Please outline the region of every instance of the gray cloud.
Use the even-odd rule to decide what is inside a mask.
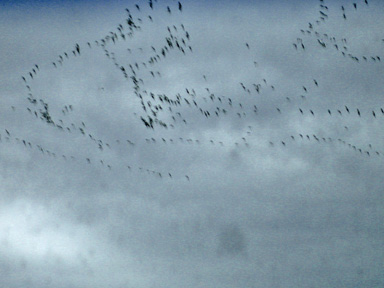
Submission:
[[[211,3],[183,2],[183,13],[177,12],[177,2],[158,2],[151,11],[147,2],[140,3],[140,12],[133,3],[59,4],[5,6],[1,13],[0,50],[5,51],[1,66],[0,131],[0,287],[286,287],[382,287],[383,225],[382,179],[384,148],[382,142],[382,60],[382,4],[372,1],[358,3],[357,9],[346,3],[326,3],[328,11],[316,0],[298,6],[294,3]],[[139,117],[146,117],[131,78],[125,79],[121,66],[133,77],[129,64],[141,80],[139,92],[148,111],[156,105],[162,106],[156,117],[168,124],[167,129],[156,125],[154,129],[146,129]],[[130,37],[106,40],[107,57],[100,44],[105,36],[117,31],[120,23],[128,34],[126,7],[141,28]],[[173,36],[186,41],[185,54],[176,48],[160,56],[169,34],[168,26]],[[47,102],[56,127],[39,119],[44,108]],[[158,99],[159,94],[176,100],[179,93],[182,105],[170,106]],[[160,57],[152,65],[148,62],[156,53]],[[26,99],[30,96],[38,100],[35,106]],[[181,23],[191,36],[187,42]],[[347,20],[343,19],[341,5],[345,7]],[[319,10],[329,16],[322,22]],[[81,54],[73,55],[77,43]]]

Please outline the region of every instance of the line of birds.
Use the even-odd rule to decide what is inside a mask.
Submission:
[[[148,22],[139,17],[134,17],[133,12],[126,8],[127,18],[112,31],[100,39],[86,43],[89,49],[83,49],[77,42],[71,52],[64,52],[52,63],[53,67],[59,71],[66,61],[77,58],[95,47],[100,49],[132,87],[132,98],[138,100],[143,113],[133,113],[146,128],[153,130],[157,128],[174,129],[176,125],[187,125],[190,121],[185,114],[186,110],[194,110],[193,116],[199,115],[204,119],[211,119],[226,115],[236,115],[240,118],[246,118],[250,109],[255,116],[265,108],[259,105],[259,98],[265,95],[270,96],[278,91],[276,84],[271,84],[265,79],[251,83],[240,82],[239,92],[230,97],[216,94],[209,85],[209,77],[202,75],[206,88],[185,87],[185,91],[170,95],[149,90],[147,83],[148,79],[162,78],[162,71],[154,69],[163,61],[167,61],[168,54],[177,51],[183,56],[193,51],[191,44],[191,36],[183,24],[170,25],[166,27],[164,42],[162,45],[136,48],[129,47],[125,49],[130,55],[139,53],[148,59],[142,62],[130,56],[133,61],[125,63],[126,57],[120,60],[114,51],[116,46],[132,42],[136,35],[142,32],[143,25],[151,25],[155,20],[153,15],[147,15]],[[68,104],[61,108],[63,119],[57,119],[53,117],[48,103],[41,97],[35,97],[31,86],[40,69],[39,65],[35,64],[22,78],[27,90],[28,112],[40,120],[61,131],[69,133],[80,133],[91,141],[102,152],[105,146],[112,150],[110,142],[99,139],[89,130],[83,120],[79,125],[67,122],[65,118],[76,110],[73,104]],[[315,24],[310,23],[307,30],[301,29],[301,33],[307,35],[316,35],[318,44],[323,48],[328,48],[331,42],[336,49],[356,60],[352,54],[346,54],[348,41],[345,37],[340,40],[327,34],[316,31]],[[313,78],[311,84],[299,86],[300,92],[297,98],[304,102],[310,95],[311,89],[319,88],[319,82]],[[328,21],[328,7],[320,0],[319,18],[314,22],[319,26]],[[342,109],[328,109],[324,113],[340,115],[354,113],[346,106]],[[202,144],[201,140],[179,137],[177,142],[192,144]],[[163,137],[157,139],[153,137],[145,139],[145,143],[166,143],[167,139]],[[302,38],[297,38],[294,44],[295,49],[306,49]],[[303,115],[307,113],[315,116],[315,110],[298,107],[299,112]],[[384,115],[383,107],[369,112],[375,118],[380,114]],[[249,148],[249,144],[244,136],[242,140],[234,143],[237,147],[242,143]],[[144,9],[136,3],[134,9],[138,14],[143,13]],[[292,103],[296,96],[284,96],[287,103]],[[360,108],[354,108],[359,117],[366,115]],[[39,145],[39,150],[44,153],[55,155]],[[216,141],[211,139],[209,143],[225,145],[224,141]],[[252,63],[257,73],[259,65],[253,58]],[[145,169],[161,176],[167,175],[166,173]],[[378,56],[371,56],[372,61],[378,62],[382,59]],[[154,1],[148,1],[149,9],[154,10]],[[278,114],[282,114],[285,108],[275,107]],[[29,142],[18,139],[26,146],[34,146]],[[182,4],[179,1],[177,7],[180,13],[183,9]],[[126,140],[128,147],[136,144],[130,140]],[[247,41],[244,48],[252,50],[251,46]],[[176,143],[176,139],[169,138],[167,142]],[[89,164],[95,162],[90,158],[85,158]],[[167,5],[167,13],[172,14],[171,8]],[[123,140],[116,140],[117,144],[122,144]],[[287,141],[281,141],[282,145],[286,145]],[[6,132],[8,141],[11,136]],[[104,161],[100,159],[100,164],[104,165]],[[67,155],[62,155],[65,160]],[[357,3],[353,8],[357,9]],[[106,166],[111,169],[110,165]]]
[[[119,24],[117,28],[117,32],[112,32],[99,40],[95,40],[96,47],[101,47],[107,57],[113,61],[115,66],[122,72],[125,78],[133,84],[136,96],[138,96],[138,91],[140,90],[139,83],[144,84],[143,80],[137,76],[139,68],[140,69],[139,65],[145,67],[155,65],[176,47],[180,51],[185,54],[187,49],[192,52],[192,47],[186,43],[190,40],[190,35],[182,23],[179,27],[182,32],[182,37],[172,34],[179,31],[176,25],[166,28],[170,35],[165,39],[166,44],[159,48],[151,47],[154,54],[145,62],[138,64],[137,62],[129,64],[129,69],[118,63],[113,52],[107,51],[107,46],[111,43],[115,43],[119,40],[125,40],[133,37],[135,33],[141,30],[139,23],[143,23],[142,18],[134,18],[129,9],[125,9],[128,14],[126,21],[127,26]],[[26,107],[29,113],[35,115],[35,118],[39,119],[62,131],[65,131],[69,133],[78,132],[92,140],[96,144],[100,151],[103,151],[105,145],[110,148],[111,145],[95,137],[91,134],[87,133],[85,124],[79,125],[66,123],[61,119],[56,121],[51,115],[49,108],[49,104],[42,98],[38,100],[32,93],[31,82],[39,69],[37,63],[29,74],[31,79],[21,76],[28,90],[28,100],[32,107]],[[80,56],[82,50],[77,42],[72,53],[63,52],[63,55],[59,55],[57,60],[51,63],[55,69],[59,69],[68,60],[72,57]],[[64,117],[74,110],[74,106],[70,104],[65,106],[61,111]],[[149,71],[153,78],[154,76],[162,77],[159,71]],[[44,149],[39,145],[40,151],[55,156],[56,154]],[[178,10],[182,13],[182,3],[178,2]],[[153,10],[154,4],[151,0],[148,5]],[[131,146],[135,145],[130,139],[126,142]],[[167,5],[167,12],[171,15],[171,8]],[[87,42],[88,48],[93,48],[91,42]],[[137,11],[141,11],[140,6],[135,4]],[[158,175],[162,176],[161,172],[151,171]],[[148,19],[153,22],[152,16],[148,14]],[[92,163],[90,158],[86,158],[88,163]],[[128,27],[128,33],[123,32]],[[184,176],[189,181],[189,175]],[[155,120],[157,124],[163,122]],[[162,109],[158,106],[153,109]],[[143,53],[143,48],[138,49]],[[129,47],[127,51],[132,52]],[[31,143],[24,140],[24,143]],[[111,169],[111,165],[106,166]],[[167,174],[171,177],[171,172]],[[42,108],[38,108],[39,104]],[[63,155],[63,159],[67,157]],[[115,140],[119,143],[120,140]]]
[[[324,137],[319,137],[314,134],[311,135],[298,133],[296,136],[293,135],[292,134],[288,140],[281,140],[276,144],[280,144],[284,147],[288,146],[289,141],[294,142],[296,142],[296,139],[301,140],[305,140],[309,141],[314,140],[319,143],[336,143],[341,144],[357,152],[358,152],[363,155],[372,156],[370,155],[384,156],[384,153],[380,151],[376,150],[373,149],[372,144],[368,144],[369,150],[359,147],[356,145],[349,143],[346,141],[340,138]],[[275,146],[275,142],[271,141],[269,141],[269,145],[270,147],[274,147]]]
[[[318,44],[323,48],[327,48],[331,47],[338,51],[342,56],[347,57],[352,60],[358,63],[360,60],[375,62],[381,62],[381,56],[375,55],[360,55],[358,56],[348,52],[350,50],[348,46],[349,41],[345,38],[338,39],[338,38],[327,33],[323,33],[316,30],[316,26],[320,28],[321,25],[329,20],[329,7],[323,4],[323,1],[320,1],[320,8],[319,12],[320,16],[314,21],[308,23],[308,27],[304,29],[300,29],[302,35],[309,36],[315,36]],[[293,43],[294,48],[298,51],[298,47],[305,51],[305,46],[302,38],[298,38],[296,43]],[[342,16],[344,20],[347,20],[346,6],[341,6]],[[358,10],[358,3],[352,3],[354,10]],[[364,0],[364,5],[369,7],[368,1]]]
[[[70,160],[73,161],[81,161],[88,164],[98,163],[99,167],[103,167],[109,170],[112,170],[113,166],[109,164],[107,164],[105,160],[101,159],[95,160],[90,157],[78,157],[71,155],[71,156],[63,154],[58,153],[51,149],[47,149],[38,144],[32,143],[32,142],[15,136],[7,129],[5,129],[5,134],[3,137],[0,133],[0,143],[3,143],[4,138],[5,143],[14,143],[22,145],[26,148],[36,150],[42,153],[41,154],[51,158],[60,159],[64,161]],[[128,172],[146,172],[149,174],[162,178],[166,176],[172,179],[174,178],[173,175],[180,177],[179,173],[172,173],[168,171],[159,171],[147,168],[132,166],[132,164],[124,164]],[[183,175],[184,178],[189,181],[190,177],[187,175]],[[122,169],[122,166],[117,166],[116,169]]]

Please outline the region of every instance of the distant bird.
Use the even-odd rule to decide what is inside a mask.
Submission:
[[[360,118],[361,115],[359,109],[357,109],[357,113]]]
[[[180,12],[182,12],[182,5],[179,1],[178,3],[178,7]]]

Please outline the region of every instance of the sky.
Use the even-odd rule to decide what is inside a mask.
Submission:
[[[382,1],[219,1],[174,1],[138,1],[1,1],[0,18],[0,88],[0,287],[7,287],[289,287],[383,287],[384,231],[384,161],[384,116],[383,91],[384,7]]]

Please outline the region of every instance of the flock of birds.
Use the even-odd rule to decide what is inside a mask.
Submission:
[[[143,26],[155,21],[155,14],[145,15],[144,11],[154,11],[159,8],[156,0],[150,0],[145,4],[136,4],[130,9],[125,9],[126,17],[117,27],[102,38],[82,44],[75,43],[72,50],[63,52],[49,65],[58,71],[71,59],[79,58],[93,49],[100,49],[105,56],[115,67],[132,88],[132,93],[140,104],[141,112],[134,114],[146,130],[175,129],[177,125],[183,127],[189,124],[188,111],[194,115],[199,115],[205,121],[214,118],[233,116],[241,120],[250,117],[256,117],[263,110],[256,98],[266,93],[274,93],[278,88],[266,79],[262,79],[258,82],[248,84],[241,82],[237,84],[238,95],[230,97],[216,93],[209,87],[210,79],[205,75],[200,75],[207,87],[203,90],[192,87],[186,87],[174,95],[160,94],[150,90],[146,83],[147,79],[161,79],[160,63],[172,54],[177,54],[181,57],[194,52],[191,42],[191,34],[183,24],[169,24],[163,43],[149,48],[129,48],[129,41],[142,31]],[[61,119],[52,113],[49,102],[34,92],[34,82],[44,65],[35,64],[20,77],[26,89],[27,106],[20,109],[26,109],[31,118],[43,122],[51,127],[69,135],[76,133],[83,135],[102,153],[106,149],[113,149],[119,145],[125,145],[127,149],[134,149],[137,144],[133,139],[104,140],[94,135],[83,120],[76,123],[66,120],[67,116],[76,113],[75,104],[68,104],[61,108]],[[378,55],[355,55],[349,52],[348,39],[344,38],[339,39],[330,34],[321,33],[316,29],[329,20],[329,8],[320,0],[318,17],[304,29],[300,29],[301,35],[292,46],[298,52],[306,50],[306,41],[316,41],[321,49],[335,49],[342,57],[346,57],[357,63],[362,61],[380,63],[382,58]],[[19,136],[8,128],[4,128],[3,134],[0,133],[0,143],[9,143],[14,142],[30,149],[36,149],[46,156],[64,160],[83,161],[91,165],[99,165],[109,170],[114,168],[107,160],[88,157],[82,158],[58,153],[39,144]],[[253,133],[253,126],[248,126],[244,136],[232,143],[216,139],[196,139],[181,137],[176,138],[162,137],[152,137],[143,139],[143,143],[150,145],[215,145],[219,147],[242,146],[249,148],[253,145],[246,138]],[[298,133],[284,139],[267,143],[271,148],[279,145],[283,147],[299,141],[315,141],[319,143],[339,143],[367,156],[384,156],[384,152],[374,149],[371,144],[361,147],[340,138],[318,136],[314,134]],[[383,107],[368,111],[358,107],[344,107],[329,108],[323,111],[301,107],[297,107],[297,115],[316,117],[334,117],[336,122],[345,117],[375,118],[384,117]],[[283,97],[284,106],[302,103],[311,96],[311,90],[318,89],[321,84],[317,79],[312,79],[311,83],[300,86],[298,96]],[[175,174],[171,171],[160,171],[144,167],[135,167],[129,163],[125,163],[126,171],[138,171],[172,179]],[[121,46],[128,42],[127,53],[133,56],[140,52],[140,57],[130,57],[133,61],[126,63],[113,51],[118,42]],[[369,6],[368,0],[361,3],[352,3],[351,7],[341,6],[340,13],[344,20],[348,22],[348,13],[358,9],[360,5]],[[166,6],[166,14],[184,13],[181,1],[173,6]],[[276,117],[284,112],[284,107],[275,107]],[[251,45],[245,41],[244,50],[252,50]],[[253,65],[256,70],[260,64],[253,58]],[[182,175],[186,180],[190,180],[189,175]],[[12,110],[16,112],[16,107],[12,105]],[[141,61],[135,59],[146,59]]]

